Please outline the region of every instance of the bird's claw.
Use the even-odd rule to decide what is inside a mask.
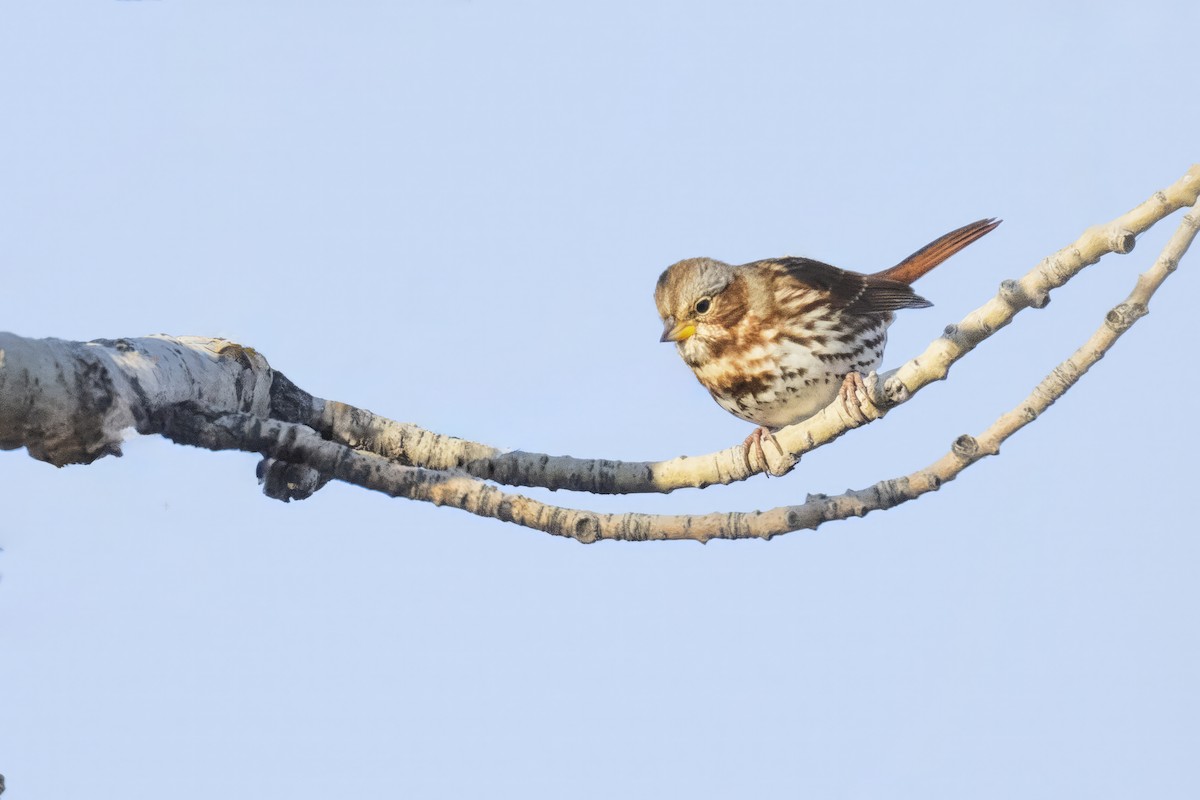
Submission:
[[[786,452],[768,429],[764,427],[759,427],[746,438],[743,444],[743,457],[747,472],[752,475],[755,471],[754,463],[751,457],[752,450],[766,475],[782,476],[792,469],[795,463],[796,459]],[[764,438],[772,445],[779,455],[774,461],[768,459],[763,447]]]
[[[839,398],[842,408],[850,420],[857,425],[866,424],[871,418],[866,411],[872,404],[870,393],[861,374],[857,372],[850,372],[845,377],[839,391]]]

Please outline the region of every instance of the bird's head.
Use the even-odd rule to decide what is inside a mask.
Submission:
[[[707,349],[711,343],[727,335],[730,329],[744,314],[744,297],[731,289],[735,284],[735,267],[709,258],[694,258],[677,262],[664,271],[658,280],[655,292],[655,303],[665,326],[660,341],[676,343],[685,359]]]

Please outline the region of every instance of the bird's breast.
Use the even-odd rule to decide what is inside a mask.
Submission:
[[[835,399],[844,376],[853,370],[864,374],[877,368],[881,362],[890,315],[853,316],[841,314],[834,309],[799,320],[776,321],[748,316],[716,347],[697,348],[694,359],[686,359],[699,380],[722,407],[741,418],[773,429],[810,417]]]

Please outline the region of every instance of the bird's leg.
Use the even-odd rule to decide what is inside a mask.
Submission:
[[[770,430],[765,427],[758,427],[745,440],[743,444],[743,454],[748,473],[754,473],[754,468],[750,456],[752,448],[757,455],[760,462],[763,466],[765,474],[774,474],[766,456],[762,444],[764,437],[773,445],[780,455],[781,459],[787,455]]]
[[[839,391],[839,398],[843,408],[850,419],[860,425],[869,421],[864,411],[864,404],[870,400],[870,395],[864,382],[863,376],[857,372],[850,372],[845,377]]]

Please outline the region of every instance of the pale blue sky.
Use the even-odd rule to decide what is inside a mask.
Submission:
[[[638,460],[712,451],[740,441],[751,428],[716,407],[660,336],[651,289],[667,263],[702,254],[733,262],[796,253],[867,271],[886,267],[952,227],[990,215],[1006,224],[919,284],[935,308],[905,313],[893,328],[887,366],[896,365],[1043,256],[1176,180],[1199,157],[1194,2],[1033,4],[565,3],[100,2],[0,6],[0,330],[76,339],[168,333],[226,336],[256,348],[304,389],[452,434],[521,449]],[[259,494],[251,455],[186,450],[153,438],[129,441],[125,457],[57,471],[16,451],[0,454],[0,766],[13,800],[374,797],[1189,798],[1200,796],[1200,549],[1194,519],[1197,379],[1188,328],[1200,290],[1200,253],[1192,252],[1142,321],[1072,393],[990,459],[938,493],[893,511],[760,543],[580,545],[504,524],[333,484],[309,501],[283,506]],[[1128,257],[1110,257],[985,345],[911,405],[809,457],[788,477],[659,497],[603,498],[539,494],[570,505],[669,512],[765,508],[915,470],[1016,403],[1121,300],[1170,232],[1159,227]]]

